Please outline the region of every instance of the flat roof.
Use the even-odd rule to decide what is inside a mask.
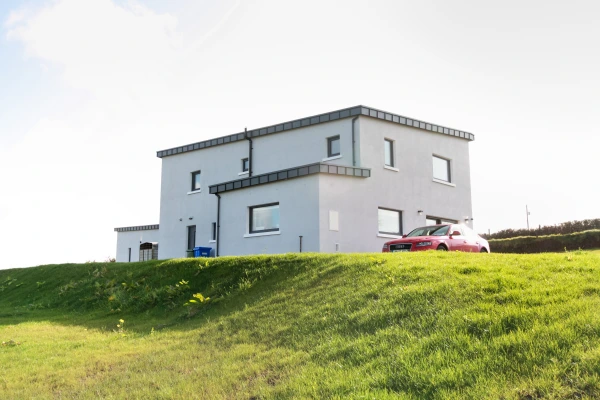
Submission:
[[[456,137],[470,141],[476,139],[473,134],[463,131],[395,114],[360,105],[357,106],[299,119],[252,130],[247,131],[248,137],[255,137],[262,136],[338,120],[358,116],[363,116],[380,119],[394,123],[428,131]],[[240,132],[225,136],[163,150],[157,151],[157,157],[161,158],[169,156],[235,142],[246,139],[246,132]]]
[[[126,227],[120,227],[114,228],[114,231],[119,232],[135,231],[150,230],[158,230],[159,228],[159,224],[155,224],[151,225],[134,226]]]

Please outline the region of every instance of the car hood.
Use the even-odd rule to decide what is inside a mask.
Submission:
[[[388,244],[407,243],[415,243],[425,241],[430,241],[443,239],[447,239],[447,236],[418,236],[416,237],[409,237],[405,238],[397,239],[387,242]]]

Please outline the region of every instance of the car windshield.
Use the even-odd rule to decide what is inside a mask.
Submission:
[[[447,235],[449,229],[449,225],[444,225],[440,226],[428,226],[415,229],[408,234],[407,237],[430,236],[442,236]]]

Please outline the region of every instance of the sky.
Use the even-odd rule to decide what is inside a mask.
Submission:
[[[360,104],[470,132],[477,138],[470,145],[474,229],[479,232],[526,227],[525,205],[529,206],[531,226],[600,217],[600,188],[597,177],[600,142],[600,100],[599,3],[594,1],[418,1],[386,0],[358,1],[199,0],[143,1],[89,0],[0,1],[0,269],[69,262],[102,261],[116,254],[116,227],[159,223],[160,162],[155,153],[159,150]]]

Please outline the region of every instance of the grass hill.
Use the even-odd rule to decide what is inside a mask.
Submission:
[[[528,255],[445,253],[331,255],[315,254],[188,259],[131,263],[53,265],[0,271],[0,398],[199,398],[214,399],[313,398],[410,399],[475,398],[479,399],[600,398],[600,266],[600,254],[580,251],[571,253]]]

